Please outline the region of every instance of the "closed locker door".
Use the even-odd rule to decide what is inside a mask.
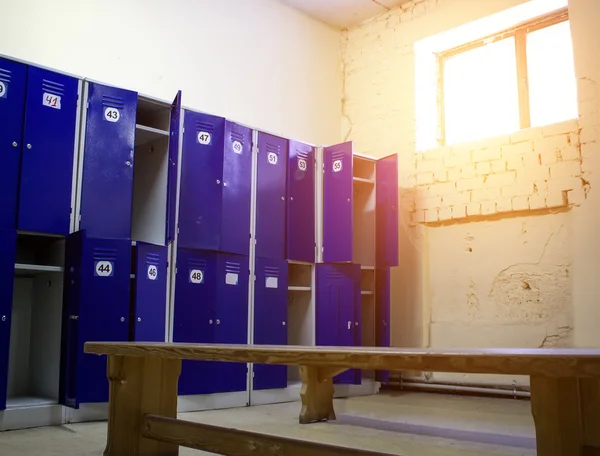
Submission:
[[[16,241],[16,232],[14,229],[0,230],[0,410],[6,409],[9,351],[12,308],[14,276]]]
[[[359,321],[360,315],[357,315],[357,310],[360,305],[360,297],[357,304],[357,289],[360,295],[360,281],[356,284],[356,267],[361,265],[348,264],[338,265],[338,269],[343,276],[340,280],[338,297],[339,315],[338,325],[339,331],[339,346],[346,347],[351,347],[356,346],[360,329]],[[357,383],[357,376],[360,385],[360,372],[355,369],[351,369],[335,377],[333,382],[343,384],[353,384]],[[358,276],[360,279],[360,268]]]
[[[343,274],[338,270],[342,265],[316,263],[316,345],[323,346],[338,346],[340,338],[338,321],[340,317],[339,312],[340,288],[343,281]]]
[[[285,259],[285,237],[286,223],[285,219],[286,209],[286,185],[288,140],[260,132],[258,138],[258,159],[256,205],[256,256],[267,258],[280,259]]]
[[[167,301],[167,247],[140,242],[136,242],[135,294],[133,330],[133,341],[165,342],[165,324]]]
[[[324,165],[323,188],[323,262],[328,263],[349,262],[353,261],[353,167],[352,142],[344,143],[324,148],[323,161]]]
[[[21,175],[18,212],[18,230],[67,235],[70,231],[70,227],[76,133],[76,124],[78,112],[79,81],[72,77],[29,66],[28,72],[25,122],[21,163]]]
[[[121,239],[131,239],[131,220],[133,185],[133,169],[137,98],[137,93],[130,91],[89,82],[88,89],[87,110],[81,191],[80,228],[86,230],[89,237],[99,237]]]
[[[250,128],[226,121],[225,130],[223,177],[221,240],[220,251],[248,256],[249,250],[251,203],[252,151],[252,132]]]
[[[22,144],[25,107],[25,94],[27,79],[27,66],[0,58],[0,125],[0,154],[2,158],[2,165],[0,169],[0,220],[0,230],[16,229],[17,211],[17,200],[19,180],[19,168]]]
[[[219,253],[219,275],[217,283],[218,293],[216,312],[215,343],[224,344],[247,344],[248,310],[249,261],[247,256],[243,256]],[[243,363],[220,363],[215,367],[217,392],[225,392],[246,391],[247,365]]]
[[[287,185],[287,252],[286,256],[288,260],[303,261],[313,263],[315,259],[315,213],[314,209],[315,197],[315,164],[313,147],[296,141],[290,141],[289,150]]]
[[[375,273],[375,302],[376,308],[375,319],[376,325],[375,330],[376,342],[377,346],[384,347],[389,347],[391,342],[390,335],[390,305],[391,301],[390,280],[390,268],[384,269],[377,269]],[[381,382],[386,384],[389,380],[389,371],[376,371],[376,379]]]
[[[254,292],[254,343],[258,345],[287,345],[287,310],[288,288],[288,274],[287,261],[260,258],[256,258],[255,269],[256,278]],[[253,390],[258,390],[282,388],[287,388],[287,365],[266,365],[254,364]]]
[[[223,161],[225,118],[189,111],[185,111],[184,124],[179,216],[179,230],[178,245],[182,248],[209,250],[219,250],[222,213]]]
[[[178,185],[178,169],[180,146],[180,136],[182,111],[181,102],[181,91],[178,91],[171,107],[170,122],[170,131],[168,155],[169,162],[168,173],[167,196],[166,221],[166,232],[165,246],[174,241],[176,226],[176,197]]]
[[[399,265],[399,259],[398,226],[399,221],[398,204],[398,180],[397,155],[395,154],[390,156],[377,160],[376,167],[376,263],[378,268],[384,268]]]
[[[173,336],[173,342],[192,343],[214,343],[215,314],[215,304],[217,300],[217,280],[218,276],[217,259],[218,255],[216,252],[179,249],[177,253],[177,268],[174,311]],[[197,361],[189,361],[183,360],[182,369],[179,379],[179,394],[183,395],[198,394],[210,394],[215,392],[215,377],[214,370],[219,367],[217,362]]]

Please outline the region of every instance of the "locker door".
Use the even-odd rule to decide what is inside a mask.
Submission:
[[[316,345],[323,346],[338,346],[340,337],[339,332],[339,304],[340,284],[343,280],[343,276],[339,270],[342,265],[328,264],[321,263],[316,265]]]
[[[83,157],[83,169],[81,189],[81,213],[80,229],[86,229],[88,237],[99,237],[119,239],[130,239],[133,186],[133,168],[137,99],[138,93],[89,82],[87,117],[85,129],[85,143]]]
[[[390,279],[390,268],[384,269],[377,269],[375,275],[375,285],[376,325],[376,342],[377,346],[385,347],[389,347],[391,342],[390,335],[390,306],[391,302]],[[389,382],[389,371],[376,371],[376,379],[383,383]]]
[[[6,409],[6,403],[8,372],[8,365],[10,338],[12,307],[16,242],[16,233],[15,229],[5,230],[0,230],[0,410]]]
[[[248,308],[249,262],[248,257],[243,256],[219,253],[219,275],[217,284],[218,292],[216,311],[215,343],[226,344],[247,344]],[[246,391],[247,365],[243,363],[219,363],[215,369],[217,392],[223,392]]]
[[[313,147],[296,141],[290,141],[288,166],[287,185],[287,259],[313,263],[315,259],[315,224],[314,199],[315,160]]]
[[[170,128],[169,148],[168,152],[169,156],[169,165],[167,191],[166,228],[166,235],[165,246],[173,241],[175,236],[176,218],[176,204],[177,182],[178,168],[180,145],[180,138],[181,116],[182,112],[181,103],[181,92],[179,90],[171,107]]]
[[[354,290],[354,346],[358,347],[362,346],[362,331],[363,327],[362,306],[361,281],[361,264],[351,264],[351,271]],[[362,383],[362,371],[359,369],[352,369],[352,383],[359,385]]]
[[[165,342],[165,322],[167,299],[167,257],[168,247],[140,242],[136,242],[136,248],[137,252],[136,259],[135,284],[134,320],[132,324],[134,341]]]
[[[344,143],[324,148],[323,209],[323,261],[327,263],[351,262],[353,258],[353,177],[352,142]]]
[[[267,258],[280,259],[285,259],[285,229],[286,225],[285,216],[286,185],[288,140],[270,135],[260,132],[258,139],[259,150],[258,157],[256,207],[256,256]]]
[[[252,157],[252,130],[226,120],[225,127],[225,143],[224,150],[222,208],[221,241],[220,251],[248,256],[249,250],[251,203]]]
[[[184,124],[183,151],[180,196],[178,245],[183,248],[210,250],[219,250],[222,212],[222,193],[224,134],[225,122],[224,118],[185,110]]]
[[[16,229],[17,211],[17,200],[19,180],[19,166],[21,153],[25,106],[25,94],[27,78],[27,66],[0,58],[0,122],[2,126],[0,130],[0,154],[3,158],[0,170],[0,213],[0,230]]]
[[[287,311],[288,289],[288,272],[287,261],[260,258],[256,258],[255,270],[256,278],[254,293],[254,343],[258,345],[287,345]],[[287,365],[264,365],[256,364],[254,368],[253,389],[258,390],[282,388],[287,388]]]
[[[195,251],[184,249],[179,249],[177,255],[177,276],[175,294],[173,341],[187,343],[214,343],[214,335],[215,303],[217,299],[217,252]],[[181,374],[179,378],[179,394],[183,395],[196,394],[210,394],[215,392],[214,370],[218,367],[216,362],[194,361],[183,361]]]
[[[79,81],[72,77],[29,66],[28,72],[25,123],[21,163],[21,176],[19,197],[18,230],[67,235],[70,231],[71,201],[73,182],[74,154],[76,143],[76,123],[78,112],[78,103]]]
[[[399,265],[398,222],[398,180],[397,155],[395,154],[390,156],[377,160],[376,167],[376,261],[377,267],[382,268]]]
[[[356,279],[356,266],[360,267],[360,265],[348,264],[339,265],[339,269],[343,277],[339,283],[339,297],[338,304],[339,308],[338,312],[339,318],[338,322],[339,334],[339,346],[346,347],[356,346],[357,339],[357,335],[360,331],[360,326],[355,324],[359,321],[360,315],[356,315],[357,310],[360,306],[360,297],[358,303],[356,302],[357,290],[360,295],[360,280],[357,288]],[[357,374],[360,379],[360,370],[352,369],[338,375],[334,379],[334,383],[347,384],[353,384],[357,382]]]

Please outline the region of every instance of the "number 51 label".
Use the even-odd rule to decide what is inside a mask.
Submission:
[[[113,276],[114,263],[109,261],[98,261],[96,262],[95,263],[95,275],[97,276],[104,277],[108,277]]]

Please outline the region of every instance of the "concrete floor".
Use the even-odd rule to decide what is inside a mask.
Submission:
[[[179,414],[181,419],[208,423],[273,434],[385,452],[406,456],[455,456],[504,455],[508,456],[535,455],[535,436],[529,401],[524,401],[418,393],[384,393],[379,395],[336,400],[335,405],[338,418],[335,422],[299,425],[297,419],[300,408],[299,402],[235,409]],[[97,422],[5,432],[0,434],[0,456],[100,456],[104,450],[106,434],[106,422]],[[182,456],[204,455],[208,453],[183,448],[179,451]]]

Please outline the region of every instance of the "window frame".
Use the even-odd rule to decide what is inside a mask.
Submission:
[[[527,58],[527,34],[570,20],[567,6],[544,15],[520,23],[513,27],[455,47],[436,54],[438,69],[438,104],[438,143],[441,147],[446,145],[445,106],[444,83],[444,70],[446,60],[460,54],[504,39],[513,37],[515,41],[515,53],[517,72],[519,119],[520,130],[531,127]]]

